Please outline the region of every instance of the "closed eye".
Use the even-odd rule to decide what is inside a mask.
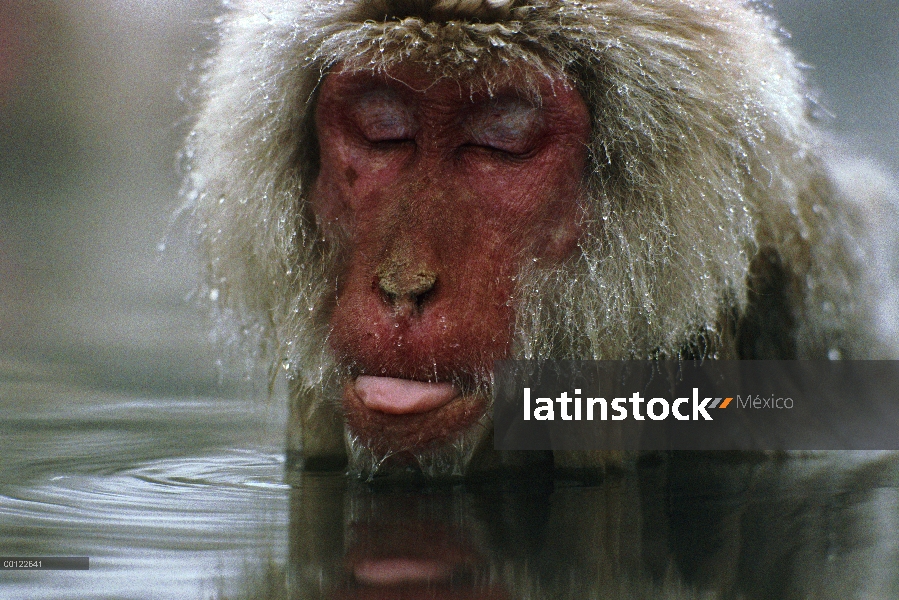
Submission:
[[[370,143],[379,145],[383,144],[388,145],[412,141],[418,129],[418,125],[412,110],[394,93],[387,89],[379,89],[368,93],[357,99],[352,109],[353,119],[362,137]]]
[[[514,161],[529,159],[535,153],[535,149],[529,149],[523,152],[510,150],[506,147],[499,147],[491,145],[475,144],[464,144],[461,149],[474,151],[484,153],[500,159]]]
[[[514,157],[525,157],[536,149],[543,121],[540,109],[529,102],[516,98],[492,99],[470,116],[468,124],[468,145],[507,154]]]

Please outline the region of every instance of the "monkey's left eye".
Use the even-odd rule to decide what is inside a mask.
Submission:
[[[353,110],[354,120],[366,141],[374,143],[411,141],[414,137],[418,128],[415,117],[411,109],[395,94],[388,90],[377,90],[364,95],[356,101]]]
[[[523,156],[534,150],[542,124],[542,117],[539,108],[523,100],[514,99],[497,99],[490,102],[471,116],[468,125],[470,144],[498,151],[515,156]]]

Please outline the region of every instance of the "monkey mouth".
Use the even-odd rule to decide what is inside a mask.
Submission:
[[[343,401],[348,427],[366,446],[377,452],[390,454],[424,449],[457,438],[460,433],[477,422],[485,413],[488,401],[480,395],[463,391],[458,385],[447,382],[427,382],[403,378],[360,375],[345,384]]]
[[[424,382],[406,379],[360,375],[353,384],[353,392],[364,406],[370,410],[396,415],[417,414],[429,412],[446,405],[461,395],[461,391],[452,383],[444,382]]]

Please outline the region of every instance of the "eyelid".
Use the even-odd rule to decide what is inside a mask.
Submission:
[[[386,89],[379,89],[365,94],[355,100],[352,112],[355,122],[363,136],[370,142],[397,141],[412,139],[416,133],[418,128],[417,121],[413,112],[395,93]]]
[[[532,150],[543,124],[542,114],[539,108],[533,104],[517,98],[507,98],[492,101],[471,116],[468,123],[469,136],[473,145],[486,147],[517,155],[525,154]]]

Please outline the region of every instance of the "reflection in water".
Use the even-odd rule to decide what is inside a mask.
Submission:
[[[306,476],[292,492],[287,598],[572,598],[899,598],[899,495],[896,460],[889,456],[846,456],[783,460],[683,453],[644,461],[634,470],[590,483],[569,479],[491,480],[444,488],[392,484],[362,485],[337,477]]]
[[[498,477],[441,485],[404,481],[354,482],[341,475],[287,474],[292,486],[284,484],[282,452],[283,415],[244,401],[129,398],[65,385],[0,378],[0,555],[89,555],[90,572],[0,572],[0,598],[373,598],[447,598],[522,599],[658,598],[789,599],[899,598],[899,460],[893,455],[828,455],[786,459],[719,454],[678,454],[646,458],[631,470],[588,481],[570,474],[521,477]]]

